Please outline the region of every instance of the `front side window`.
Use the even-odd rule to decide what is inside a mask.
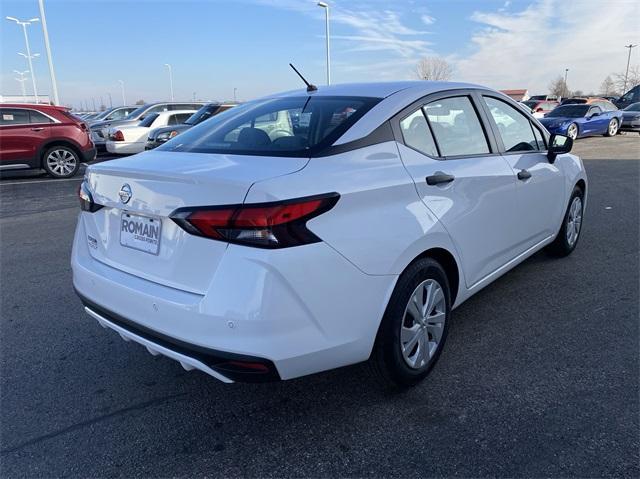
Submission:
[[[601,108],[597,106],[594,106],[589,109],[587,116],[593,116],[594,114],[598,114],[602,113],[602,112]]]
[[[429,156],[438,156],[438,152],[431,132],[421,108],[401,121],[400,126],[404,141],[406,145]]]
[[[0,111],[0,125],[17,125],[26,124],[30,123],[29,114],[28,110],[22,109],[14,109],[2,108]]]
[[[437,100],[428,104],[423,108],[426,114],[442,156],[452,156],[485,154],[490,152],[485,134],[477,114],[468,96]]]
[[[261,156],[309,156],[317,149],[328,147],[380,99],[375,98],[355,97],[303,96],[299,97],[276,98],[253,101],[230,109],[194,127],[162,146],[161,150],[188,152],[242,154]],[[305,121],[299,121],[304,117]]]
[[[535,137],[530,120],[522,113],[503,101],[490,97],[483,97],[488,107],[494,122],[496,124],[506,152],[517,152],[538,150],[538,144]]]

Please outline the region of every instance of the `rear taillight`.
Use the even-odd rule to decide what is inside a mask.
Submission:
[[[86,183],[83,181],[78,188],[78,196],[80,203],[80,207],[82,211],[93,212],[97,211],[104,206],[96,203],[95,203]]]
[[[319,238],[305,226],[307,221],[331,209],[339,199],[339,194],[331,193],[325,195],[313,196],[278,202],[210,207],[180,208],[170,215],[171,219],[186,231],[192,234],[222,241],[265,248],[283,248],[319,242]]]
[[[113,141],[125,141],[124,135],[122,131],[118,130],[111,136],[111,137]]]

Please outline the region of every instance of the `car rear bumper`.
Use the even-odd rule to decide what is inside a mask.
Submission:
[[[97,149],[94,147],[89,149],[81,152],[82,156],[82,162],[89,162],[94,161],[97,155]]]
[[[111,141],[107,141],[106,145],[106,149],[109,153],[120,154],[134,154],[139,153],[144,151],[146,142],[131,142]]]
[[[89,242],[83,223],[79,221],[72,254],[73,285],[91,315],[101,324],[143,345],[152,352],[163,354],[220,379],[251,381],[289,379],[364,361],[369,357],[382,316],[397,277],[393,275],[376,276],[364,274],[325,243],[319,243],[282,250],[269,250],[229,245],[212,278],[208,291],[199,294],[170,287],[125,272],[94,259],[89,252]],[[246,372],[248,366],[261,372],[252,371]],[[252,364],[243,368],[242,362]]]

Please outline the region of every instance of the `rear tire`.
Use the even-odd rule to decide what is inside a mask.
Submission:
[[[611,137],[616,135],[618,131],[618,120],[614,118],[609,123],[605,136]]]
[[[401,388],[414,386],[427,376],[439,358],[447,336],[449,319],[451,315],[451,297],[449,284],[445,271],[438,262],[430,258],[423,258],[410,265],[400,277],[391,297],[378,331],[372,354],[369,362],[374,375],[387,387]]]
[[[66,146],[58,145],[47,149],[43,155],[42,162],[43,169],[52,177],[57,179],[73,177],[78,171],[80,167],[80,158],[77,152],[73,149]]]
[[[577,185],[573,191],[559,232],[556,238],[547,248],[548,252],[557,257],[563,257],[568,255],[574,250],[577,245],[582,229],[584,205],[584,193]]]
[[[579,132],[578,127],[576,123],[571,123],[567,129],[567,136],[569,137],[573,140],[577,139]]]

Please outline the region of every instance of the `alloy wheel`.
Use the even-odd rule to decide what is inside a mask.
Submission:
[[[75,170],[77,161],[75,156],[68,150],[64,149],[57,149],[50,152],[46,159],[47,165],[50,171],[57,176],[66,176],[71,174]]]
[[[574,140],[577,138],[578,132],[577,125],[573,124],[571,124],[568,129],[567,133],[570,138]]]
[[[441,286],[435,279],[427,279],[418,285],[411,295],[405,310],[401,327],[401,333],[400,338],[402,354],[407,365],[413,369],[421,369],[427,365],[436,352],[441,341],[446,319],[446,299]]]
[[[616,120],[614,119],[609,123],[608,132],[610,136],[615,136],[615,135],[617,132],[618,128],[618,124]]]
[[[580,232],[582,220],[582,201],[580,197],[576,196],[570,206],[567,217],[566,237],[568,245],[573,248],[578,238]]]

